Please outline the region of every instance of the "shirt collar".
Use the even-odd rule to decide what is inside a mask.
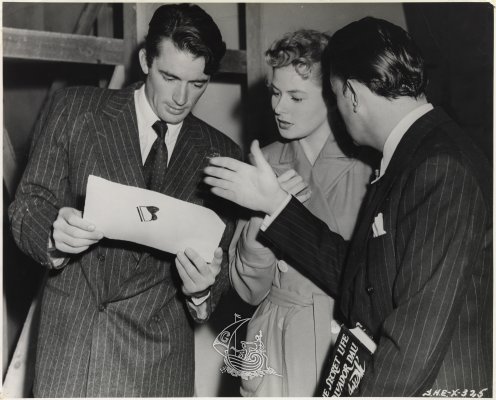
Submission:
[[[135,91],[135,105],[137,114],[138,126],[139,135],[142,136],[147,128],[154,126],[153,125],[156,121],[160,119],[155,113],[151,107],[146,97],[145,90],[145,83],[140,88]],[[182,127],[183,121],[178,124],[171,124],[167,123],[168,129],[168,135],[170,134],[177,135]]]
[[[372,183],[381,178],[384,174],[390,162],[395,151],[401,140],[408,130],[413,124],[416,121],[426,113],[433,109],[433,105],[431,103],[427,103],[416,108],[403,117],[397,125],[393,129],[386,140],[383,151],[383,154],[380,167],[379,176]]]

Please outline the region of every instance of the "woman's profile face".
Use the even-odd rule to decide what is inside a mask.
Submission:
[[[271,97],[271,102],[279,132],[283,138],[291,140],[304,138],[309,136],[322,129],[328,129],[328,111],[323,98],[322,89],[322,84],[317,82],[315,78],[311,77],[304,79],[298,74],[293,66],[289,66],[273,69],[273,78],[270,86],[272,94]]]

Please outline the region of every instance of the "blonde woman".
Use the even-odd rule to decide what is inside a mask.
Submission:
[[[273,68],[270,83],[272,109],[282,139],[262,149],[284,189],[296,196],[316,216],[327,223],[330,228],[348,240],[351,236],[371,172],[369,167],[356,159],[346,156],[338,145],[330,124],[328,107],[323,92],[321,57],[328,41],[327,35],[311,30],[301,30],[288,34],[273,43],[266,53],[267,63]],[[242,381],[241,394],[245,396],[314,396],[325,358],[340,327],[333,317],[334,300],[301,274],[291,267],[290,262],[266,244],[256,240],[262,219],[254,214],[250,220],[239,222],[232,246],[230,271],[232,284],[243,300],[258,307],[248,326],[247,342],[252,342],[261,331],[269,365],[277,374],[269,374]]]

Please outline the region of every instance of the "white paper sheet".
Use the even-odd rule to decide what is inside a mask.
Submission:
[[[96,176],[90,175],[88,179],[84,212],[84,219],[94,223],[98,230],[102,231],[107,238],[135,242],[175,254],[189,247],[196,251],[205,261],[211,262],[215,250],[218,246],[225,228],[225,223],[212,210],[149,190],[115,183]]]

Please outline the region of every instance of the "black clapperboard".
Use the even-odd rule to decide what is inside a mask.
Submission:
[[[359,324],[355,328],[349,329],[342,325],[334,347],[327,365],[324,368],[323,377],[318,394],[323,397],[347,397],[352,395],[356,392],[365,373],[366,367],[370,360],[377,346],[374,342],[365,332]]]

